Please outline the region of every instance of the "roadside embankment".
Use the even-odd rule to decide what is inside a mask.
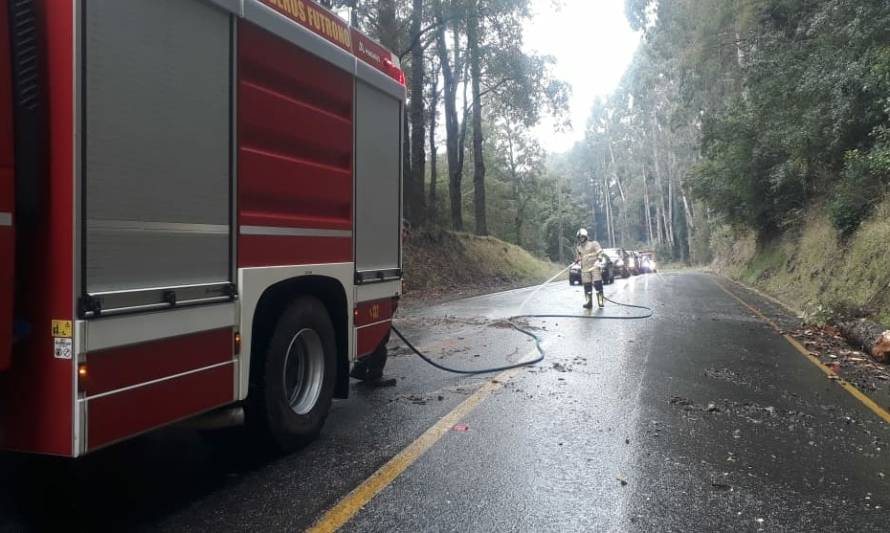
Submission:
[[[823,323],[865,316],[890,328],[890,200],[888,198],[856,232],[843,240],[831,223],[824,208],[811,211],[800,226],[767,243],[758,243],[753,233],[739,233],[725,228],[714,233],[712,244],[716,258],[712,266],[716,271],[763,291],[795,309],[809,322]]]
[[[769,242],[758,243],[753,233],[734,233],[726,228],[715,232],[712,242],[715,258],[712,269],[758,290],[797,312],[803,321],[801,325],[786,332],[793,336],[827,367],[868,394],[890,394],[890,376],[885,367],[873,361],[888,363],[890,316],[890,198],[857,231],[846,239],[841,238],[823,210],[812,211],[800,226]],[[875,396],[877,402],[884,396]]]
[[[409,297],[425,296],[438,297],[449,295],[463,296],[540,283],[557,273],[563,267],[534,256],[523,248],[492,237],[481,237],[464,233],[435,230],[417,230],[408,235],[404,244],[404,270],[403,287]]]

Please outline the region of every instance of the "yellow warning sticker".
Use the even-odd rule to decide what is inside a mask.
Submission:
[[[72,330],[73,332],[72,322],[67,320],[52,320],[52,337],[61,337],[68,338],[72,337]]]

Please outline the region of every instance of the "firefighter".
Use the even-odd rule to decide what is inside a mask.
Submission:
[[[598,242],[589,240],[588,234],[586,229],[580,228],[576,235],[577,240],[576,255],[576,260],[580,263],[582,271],[582,278],[585,296],[585,303],[583,307],[587,309],[592,309],[592,296],[593,288],[596,287],[597,297],[597,303],[600,308],[604,308],[604,300],[602,276],[598,263],[603,254],[602,248]]]

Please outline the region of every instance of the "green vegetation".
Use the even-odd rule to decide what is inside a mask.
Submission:
[[[639,227],[632,218],[642,202],[644,215],[656,218],[658,242],[673,243],[672,249],[696,262],[712,261],[715,269],[765,290],[816,319],[851,313],[890,318],[890,219],[890,3],[885,0],[625,0],[628,19],[644,33],[644,42],[619,91],[592,116],[588,143],[595,154],[597,143],[611,147],[603,170],[633,192],[633,182],[642,183],[643,202],[632,192],[616,204],[629,214],[631,228]],[[623,213],[616,224],[626,224]]]
[[[881,127],[876,133],[877,144],[867,151],[855,149],[847,153],[842,178],[837,184],[830,205],[830,210],[833,223],[840,230],[844,236],[848,236],[857,229],[861,221],[873,212],[874,208],[887,193],[887,186],[890,181],[890,130]]]
[[[406,214],[414,227],[440,233],[442,227],[495,236],[562,264],[569,260],[575,229],[584,225],[602,245],[655,250],[661,262],[707,263],[762,286],[775,279],[773,291],[803,305],[868,306],[881,299],[872,293],[883,278],[877,265],[860,272],[859,264],[880,263],[881,217],[876,215],[890,187],[890,1],[878,0],[625,0],[627,19],[642,36],[639,51],[614,94],[594,103],[584,139],[567,154],[547,155],[530,132],[544,113],[563,119],[569,89],[552,75],[553,58],[530,53],[523,45],[523,31],[530,18],[530,0],[326,0],[398,54],[408,77],[405,142]]]
[[[643,35],[643,42],[617,91],[605,101],[597,102],[589,119],[586,139],[569,155],[566,176],[593,216],[595,229],[601,240],[623,243],[642,242],[659,250],[662,257],[706,263],[727,235],[711,235],[721,223],[734,228],[730,240],[751,230],[761,250],[768,250],[788,232],[797,232],[811,210],[826,211],[836,235],[848,240],[886,195],[890,178],[890,4],[885,0],[625,0],[628,19]],[[748,275],[756,277],[782,266],[783,254],[778,251],[759,256]]]
[[[489,236],[480,236],[448,231],[421,231],[411,235],[405,244],[404,266],[406,273],[404,284],[406,291],[422,289],[441,289],[490,287],[497,288],[513,285],[530,285],[540,283],[557,273],[562,267],[556,264],[538,259],[522,248]]]
[[[350,18],[352,25],[364,30],[398,55],[407,78],[408,99],[404,132],[405,216],[415,226],[448,226],[457,232],[472,224],[476,235],[495,234],[521,242],[523,236],[514,228],[497,229],[497,220],[489,220],[489,214],[509,211],[513,216],[532,215],[523,181],[532,170],[521,161],[525,152],[521,146],[515,147],[509,173],[490,172],[504,153],[499,151],[511,134],[525,137],[545,113],[558,119],[566,112],[569,88],[550,74],[555,58],[529,53],[523,45],[524,26],[530,18],[530,0],[320,0],[323,5],[334,8]],[[513,190],[505,199],[489,197],[501,185]]]
[[[799,310],[808,318],[820,321],[846,314],[875,316],[885,324],[890,325],[890,269],[887,264],[888,250],[890,246],[890,199],[875,207],[872,214],[861,223],[861,227],[848,238],[842,238],[833,226],[829,213],[823,209],[814,209],[797,230],[786,232],[781,238],[758,245],[752,232],[735,233],[728,226],[715,233],[715,268],[719,271],[770,293]]]
[[[405,112],[404,150],[404,214],[413,227],[442,232],[446,228],[462,233],[468,227],[478,236],[492,235],[563,262],[569,258],[575,230],[583,221],[572,208],[572,192],[561,177],[551,171],[549,160],[530,132],[546,114],[561,124],[567,111],[569,87],[551,74],[555,58],[534,53],[524,47],[523,35],[530,18],[531,0],[318,0],[338,12],[398,55],[407,79],[408,101]]]

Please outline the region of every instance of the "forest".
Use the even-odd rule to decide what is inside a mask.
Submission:
[[[566,127],[569,86],[551,73],[558,58],[530,53],[523,44],[523,29],[532,15],[531,0],[322,0],[398,54],[407,76],[408,94],[404,139],[405,213],[412,226],[496,236],[554,260],[565,262],[577,227],[586,227],[605,245],[657,250],[662,258],[698,263],[710,261],[713,233],[747,229],[766,241],[798,223],[809,209],[826,209],[839,235],[850,235],[886,196],[890,168],[890,3],[882,0],[625,0],[627,21],[640,35],[640,47],[620,84],[608,98],[592,99],[592,110],[584,129],[584,138],[565,154],[547,154],[532,130],[547,114]]]

